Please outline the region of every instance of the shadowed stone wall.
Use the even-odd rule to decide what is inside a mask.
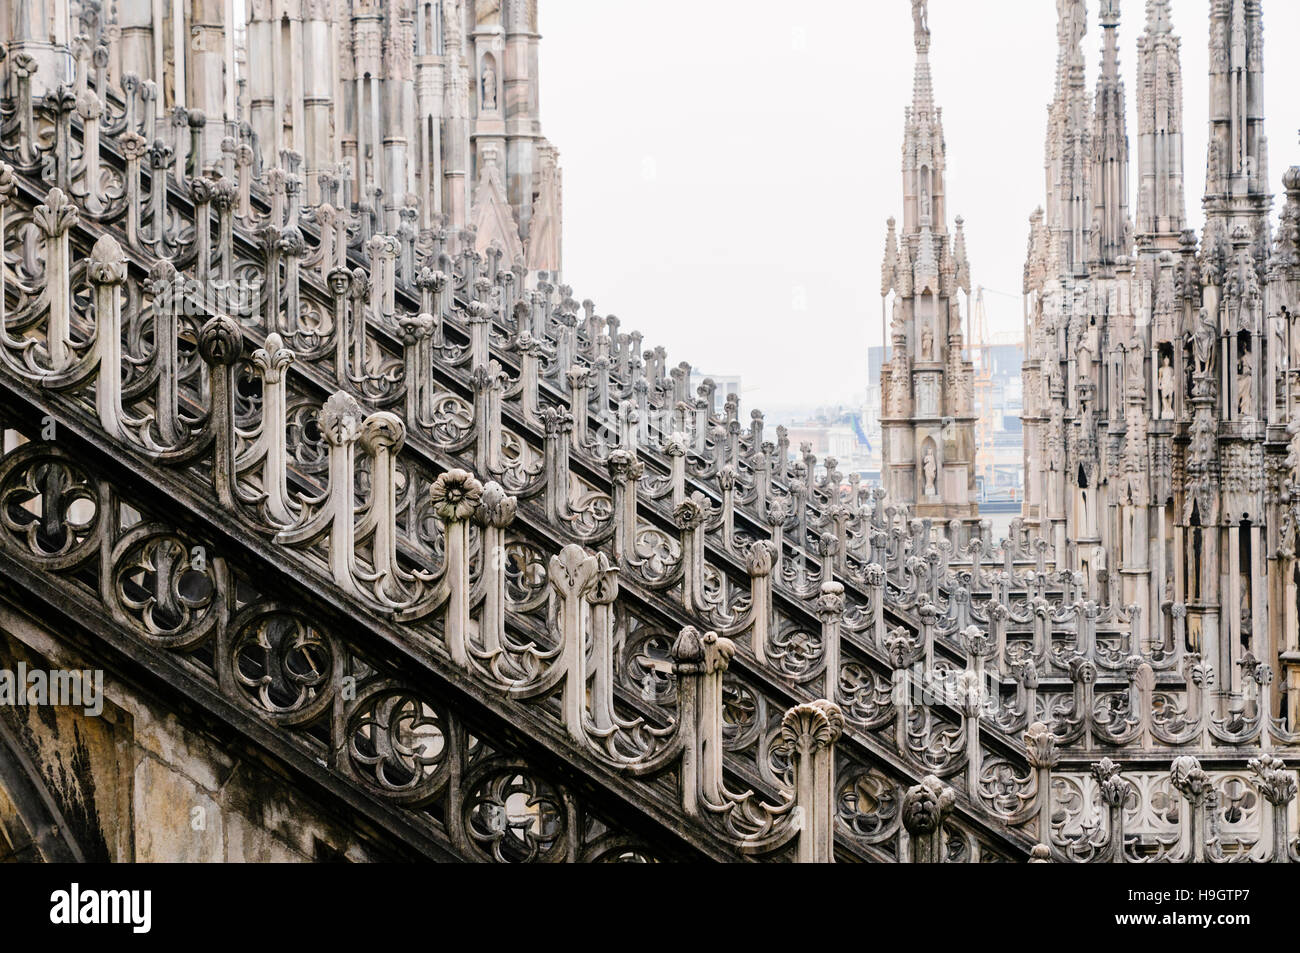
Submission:
[[[95,717],[82,708],[50,705],[0,705],[0,715],[36,768],[68,830],[88,861],[242,862],[353,861],[383,860],[385,856],[329,815],[289,779],[252,754],[242,752],[135,687],[105,671],[103,711]],[[10,606],[0,602],[0,671],[17,672],[21,663],[27,672],[97,668],[95,663]],[[12,800],[0,785],[0,861],[36,860]]]

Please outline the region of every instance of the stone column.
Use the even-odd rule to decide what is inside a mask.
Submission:
[[[509,9],[525,16],[507,17],[503,61],[497,65],[503,74],[503,85],[506,143],[505,159],[507,196],[518,221],[521,236],[526,238],[532,214],[534,177],[537,171],[537,142],[540,137],[540,126],[537,120],[538,90],[538,37],[536,24],[527,21],[528,8],[536,5],[518,4]]]
[[[329,444],[329,495],[312,518],[276,535],[275,543],[288,546],[310,545],[328,533],[328,556],[332,578],[344,591],[355,597],[360,595],[353,573],[355,550],[356,505],[354,487],[356,475],[355,452],[363,421],[363,412],[355,398],[340,390],[326,400],[319,416],[321,434]],[[463,533],[457,533],[452,512],[456,506],[445,507],[441,505],[449,495],[445,480],[440,484],[435,482],[431,501],[447,529],[447,578],[452,587],[460,575],[459,564],[465,560],[463,547],[456,546]],[[446,627],[449,646],[454,644],[454,621],[449,599]],[[443,477],[449,477],[464,471],[451,471]]]
[[[208,120],[204,127],[199,154],[195,158],[193,172],[197,175],[216,166],[221,158],[221,141],[225,134],[225,124],[217,121],[219,117],[230,118],[227,114],[227,82],[233,83],[234,77],[225,77],[225,49],[226,45],[225,0],[192,0],[192,21],[189,46],[190,61],[186,80],[189,106],[202,112]]]
[[[1033,722],[1024,737],[1029,763],[1037,774],[1038,836],[1041,843],[1051,845],[1051,772],[1060,759],[1055,736],[1047,725],[1041,722]]]
[[[236,440],[234,407],[236,367],[243,349],[243,338],[238,324],[229,316],[218,314],[209,319],[200,330],[198,337],[198,350],[208,372],[211,391],[208,424],[213,435],[212,468],[212,482],[215,494],[222,506],[231,511],[236,510]],[[346,487],[350,495],[352,485],[350,481]]]
[[[1207,802],[1215,801],[1213,783],[1196,758],[1182,755],[1173,762],[1171,773],[1171,784],[1183,795],[1188,807],[1185,820],[1190,839],[1186,861],[1193,863],[1206,863],[1206,816]]]
[[[814,603],[814,610],[822,625],[821,633],[825,663],[825,695],[833,702],[838,691],[841,666],[841,629],[845,607],[844,586],[836,581],[824,581],[821,586],[821,591]],[[754,545],[768,545],[761,542]]]
[[[133,73],[142,80],[157,79],[153,74],[153,20],[150,0],[118,0],[117,8],[121,34],[121,69],[123,74]]]
[[[261,68],[249,70],[250,110],[249,119],[260,146],[264,168],[276,165],[279,159],[281,116],[276,90],[279,79],[279,65],[275,56],[277,44],[272,40],[278,25],[271,17],[272,12],[270,0],[251,0],[249,21],[246,30],[247,57],[250,64],[259,64]]]
[[[494,651],[499,648],[504,634],[508,602],[506,592],[506,572],[508,561],[505,547],[506,529],[513,520],[517,510],[517,498],[506,494],[500,485],[495,482],[484,484],[480,508],[476,517],[482,529],[484,561],[483,578],[484,597],[479,626],[479,638],[485,650]]]
[[[1272,631],[1268,628],[1268,582],[1265,558],[1265,526],[1262,521],[1254,523],[1250,530],[1251,573],[1252,649],[1258,659],[1272,667],[1275,663],[1274,654],[1276,646]],[[1273,713],[1268,711],[1265,717],[1272,717]]]
[[[149,74],[154,85],[158,112],[162,111],[164,99],[165,75],[165,63],[164,50],[165,44],[164,27],[164,0],[151,0],[151,19],[153,26],[151,31],[152,49],[152,67]],[[148,123],[145,130],[146,137],[154,134],[153,125]]]
[[[1300,633],[1300,620],[1297,616],[1297,584],[1295,578],[1295,556],[1287,555],[1278,560],[1283,579],[1282,590],[1284,595],[1282,616],[1284,639],[1282,663],[1287,689],[1287,716],[1289,725],[1296,725],[1300,719],[1300,663],[1300,645],[1297,640]]]
[[[1227,529],[1228,544],[1226,637],[1220,640],[1219,671],[1222,691],[1238,696],[1242,689],[1241,674],[1237,663],[1241,653],[1241,607],[1243,603],[1243,594],[1241,590],[1240,561],[1240,525],[1234,521]]]
[[[98,367],[95,385],[96,405],[101,425],[110,436],[117,438],[122,436],[123,411],[121,401],[122,354],[121,349],[121,288],[126,278],[126,259],[120,244],[108,233],[96,240],[87,267],[87,277],[92,285],[96,319],[95,359]]]
[[[435,512],[444,525],[446,544],[446,567],[444,576],[448,594],[445,621],[445,635],[448,651],[453,661],[463,669],[469,666],[468,632],[471,595],[469,563],[469,522],[476,514],[482,501],[483,485],[468,472],[460,469],[451,469],[440,475],[431,487],[430,496]]]
[[[1157,626],[1153,620],[1152,628],[1160,634],[1160,643],[1165,644],[1165,627],[1163,609],[1165,602],[1173,602],[1173,593],[1166,589],[1167,551],[1166,505],[1162,503],[1156,507],[1155,518],[1157,523],[1156,548],[1152,579],[1152,613],[1154,618],[1160,620]],[[1174,651],[1180,651],[1179,647],[1173,646]]]
[[[288,458],[285,427],[287,400],[287,369],[295,359],[295,352],[284,346],[280,334],[272,333],[267,335],[264,347],[258,349],[251,354],[252,363],[262,380],[263,405],[260,441],[264,451],[263,489],[266,494],[266,514],[283,526],[290,526],[294,520],[286,481]]]
[[[1104,758],[1092,766],[1091,771],[1097,782],[1102,803],[1106,805],[1108,812],[1108,836],[1106,858],[1110,863],[1126,863],[1124,847],[1124,819],[1126,802],[1133,792],[1132,784],[1120,776],[1120,768],[1108,758]]]
[[[1222,659],[1220,655],[1220,630],[1218,593],[1223,591],[1219,562],[1221,528],[1216,524],[1212,523],[1202,528],[1202,559],[1200,589],[1200,601],[1202,605],[1202,639],[1201,652],[1206,659],[1219,668],[1219,692],[1224,692],[1231,676],[1222,670]],[[1230,647],[1225,647],[1224,651],[1230,651]]]
[[[287,56],[284,52],[276,59],[279,68],[288,72],[288,82],[277,83],[277,94],[285,87],[289,96],[288,109],[289,117],[292,124],[292,142],[285,142],[284,147],[289,148],[301,155],[305,155],[304,76],[304,63],[305,51],[303,39],[302,0],[291,0],[283,5],[289,28]],[[276,37],[282,42],[283,30],[276,30]],[[283,117],[283,106],[276,114]]]
[[[1260,793],[1271,804],[1272,863],[1290,863],[1290,840],[1288,836],[1288,812],[1290,802],[1295,799],[1297,792],[1297,782],[1293,773],[1287,769],[1283,760],[1263,754],[1260,758],[1249,760],[1249,767],[1255,772]]]
[[[303,152],[308,186],[308,204],[321,202],[318,174],[325,170],[332,169],[341,157],[335,154],[330,122],[341,122],[341,117],[335,117],[333,95],[336,57],[331,35],[332,28],[329,7],[325,0],[307,0],[303,30],[303,116],[300,148]]]
[[[4,13],[0,15],[0,40],[7,42],[9,58],[26,57],[34,68],[29,69],[32,97],[39,97],[72,80],[75,64],[71,48],[72,34],[68,0],[17,0],[6,4]],[[7,98],[17,95],[17,89],[12,85],[3,92]]]
[[[188,43],[186,33],[186,0],[170,0],[170,13],[172,29],[171,42],[171,86],[173,98],[170,104],[173,108],[187,106],[187,61],[189,57]]]
[[[701,633],[692,626],[685,626],[671,649],[674,672],[678,680],[678,715],[682,746],[681,791],[684,811],[688,816],[699,817],[702,804],[722,805],[725,795],[722,780],[722,679],[736,650],[735,643],[712,632]]]
[[[834,834],[836,799],[835,782],[835,742],[843,734],[844,718],[837,705],[823,699],[798,705],[786,711],[781,724],[782,743],[790,750],[795,784],[795,807],[799,829],[798,858],[800,863],[830,863],[834,861]]]
[[[562,653],[557,663],[564,672],[561,700],[562,719],[571,738],[580,742],[586,738],[584,720],[587,702],[586,653],[585,641],[587,609],[582,598],[595,578],[599,568],[595,557],[576,544],[567,544],[558,555],[551,557],[548,567],[548,580],[556,595],[556,623]]]
[[[71,263],[68,232],[79,220],[78,209],[62,189],[54,188],[48,193],[45,204],[35,206],[32,219],[45,238],[45,257],[48,295],[47,352],[51,370],[58,372],[69,369],[73,361],[71,330],[71,290],[69,275]]]
[[[596,554],[596,573],[587,591],[586,598],[590,611],[592,656],[591,657],[592,677],[590,704],[593,725],[602,732],[612,731],[616,727],[615,700],[616,631],[617,613],[615,605],[619,593],[618,570],[603,551]]]
[[[1171,598],[1175,604],[1187,604],[1187,594],[1185,572],[1187,548],[1186,550],[1184,526],[1177,519],[1174,524],[1173,548],[1175,553],[1174,566],[1174,590]]]
[[[399,416],[387,411],[379,411],[364,418],[358,444],[370,458],[371,472],[371,491],[370,508],[358,529],[364,542],[363,532],[371,534],[372,567],[377,577],[374,594],[378,599],[382,596],[394,600],[388,608],[398,608],[405,597],[398,579],[396,509],[397,458],[405,444],[406,428]]]

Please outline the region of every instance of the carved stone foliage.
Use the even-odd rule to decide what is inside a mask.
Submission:
[[[125,522],[124,511],[147,512],[123,499],[109,482],[51,445],[36,442],[0,458],[0,556],[40,571],[66,589],[71,605],[100,606],[145,655],[156,652],[191,659],[191,675],[255,717],[280,727],[294,746],[374,798],[410,809],[416,823],[470,855],[497,862],[550,860],[651,859],[659,856],[651,846],[624,836],[565,787],[553,783],[529,761],[456,715],[445,699],[397,679],[363,649],[294,606],[259,590],[256,582],[210,540],[166,529],[153,520]],[[455,811],[448,811],[448,782],[453,772],[465,778]]]
[[[1193,239],[1137,270],[1117,258],[1105,279],[1061,272],[1071,252],[1062,224],[1036,215],[1031,243],[1032,353],[1026,420],[1047,496],[999,542],[977,523],[926,518],[811,453],[709,382],[691,392],[691,371],[562,284],[558,269],[559,168],[542,162],[535,202],[519,203],[503,147],[484,131],[476,161],[443,171],[473,173],[479,199],[461,220],[427,218],[423,200],[377,186],[375,151],[303,188],[301,154],[269,155],[252,127],[221,148],[221,166],[190,162],[197,113],[159,112],[155,92],[133,82],[123,98],[55,92],[28,123],[20,98],[0,130],[0,242],[5,260],[0,343],[0,560],[49,601],[130,647],[140,672],[160,672],[304,770],[373,806],[374,824],[399,824],[468,858],[501,861],[716,859],[977,861],[1219,858],[1282,859],[1272,807],[1295,796],[1286,763],[1236,764],[1264,747],[1287,757],[1298,737],[1274,712],[1273,657],[1237,651],[1265,628],[1262,609],[1224,655],[1203,646],[1211,615],[1184,574],[1149,605],[1146,574],[1169,560],[1171,540],[1134,511],[1168,505],[1178,527],[1204,530],[1188,550],[1208,560],[1219,517],[1246,512],[1281,560],[1294,555],[1284,491],[1276,415],[1267,416],[1260,322],[1287,266],[1283,249],[1266,289],[1252,260],[1260,235],[1218,225],[1200,258]],[[963,361],[957,292],[970,286],[962,229],[943,231],[943,137],[938,113],[922,81],[908,128],[904,229],[891,228],[883,282],[899,298],[886,410],[909,428],[912,487],[936,506],[959,474],[974,373]],[[411,36],[364,5],[349,55],[406,71]],[[452,48],[443,63],[454,117],[469,122],[470,61]],[[1157,355],[1173,364],[1171,414],[1150,413]],[[1148,300],[1171,333],[1156,355],[1139,330]],[[1114,524],[1129,534],[1120,558],[1082,533]],[[501,28],[536,22],[531,4],[509,4]],[[915,32],[923,77],[930,25],[921,3]],[[1077,144],[1081,167],[1103,144],[1082,127]],[[461,36],[465,7],[443,4],[446,29]],[[1255,414],[1239,394],[1253,372]],[[1115,760],[1090,763],[1099,743]]]

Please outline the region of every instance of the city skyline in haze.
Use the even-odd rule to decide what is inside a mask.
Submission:
[[[668,349],[671,363],[685,360],[709,372],[742,376],[747,407],[834,405],[865,393],[868,346],[881,344],[880,268],[888,218],[902,212],[900,156],[904,108],[911,103],[914,52],[910,5],[902,0],[866,4],[834,0],[803,8],[761,0],[662,0],[654,5],[555,0],[541,3],[543,117],[564,169],[564,277],[576,293]],[[1044,139],[1055,79],[1057,10],[1052,0],[1017,0],[993,4],[930,0],[931,65],[947,143],[948,228],[957,215],[964,217],[973,286],[984,286],[991,333],[1020,331],[1020,293],[1031,212],[1044,202]],[[1270,141],[1269,178],[1276,196],[1286,167],[1300,163],[1300,105],[1286,92],[1300,85],[1300,65],[1286,57],[1286,38],[1300,38],[1300,4],[1264,3],[1267,129]],[[1173,28],[1182,41],[1187,226],[1200,230],[1206,147],[1208,8],[1205,0],[1172,0]],[[1145,2],[1121,3],[1120,56],[1128,114],[1130,210],[1136,209],[1136,40],[1145,27]],[[1085,49],[1089,89],[1094,88],[1101,48],[1097,0],[1089,0]]]

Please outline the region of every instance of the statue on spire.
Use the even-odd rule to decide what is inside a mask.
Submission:
[[[1147,0],[1147,31],[1152,34],[1163,33],[1168,33],[1172,30],[1170,7],[1170,0]]]
[[[928,0],[911,0],[914,23],[914,38],[918,48],[928,48],[930,33],[928,26]]]
[[[1086,8],[1084,0],[1057,0],[1059,23],[1059,39],[1066,49],[1081,56],[1082,39],[1086,32]]]

